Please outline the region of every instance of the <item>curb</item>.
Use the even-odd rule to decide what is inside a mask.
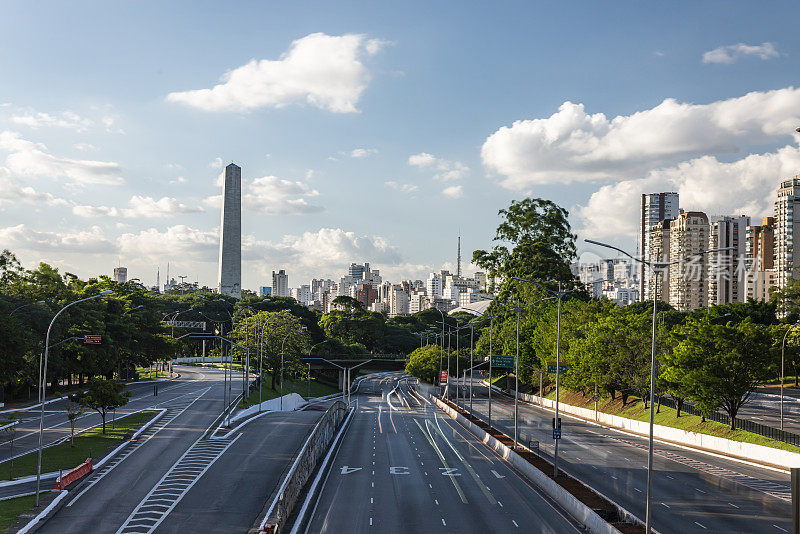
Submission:
[[[45,520],[55,513],[63,506],[63,502],[69,493],[65,490],[60,490],[59,494],[49,505],[30,521],[19,530],[18,529],[17,534],[23,534],[37,530]]]

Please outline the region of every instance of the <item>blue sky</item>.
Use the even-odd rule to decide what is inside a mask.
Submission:
[[[648,191],[679,190],[682,207],[720,214],[768,215],[778,180],[800,171],[795,125],[800,125],[799,52],[795,23],[800,16],[796,3],[776,2],[765,8],[750,2],[597,3],[373,2],[37,2],[5,2],[0,32],[0,246],[14,251],[28,266],[43,260],[85,277],[109,272],[119,263],[147,284],[153,283],[157,266],[215,286],[220,163],[237,162],[245,179],[243,287],[254,288],[268,281],[272,269],[287,268],[293,287],[313,276],[338,277],[350,261],[369,261],[392,279],[413,278],[454,263],[456,236],[461,232],[465,259],[474,249],[489,247],[500,209],[528,194],[552,199],[570,210],[573,225],[582,237],[603,238],[632,249],[637,195]]]

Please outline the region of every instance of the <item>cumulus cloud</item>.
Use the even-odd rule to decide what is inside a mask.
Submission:
[[[156,200],[154,198],[134,195],[129,202],[130,207],[122,210],[123,216],[127,218],[162,218],[171,216],[177,214],[203,211],[198,207],[190,207],[181,203],[176,198],[166,197]]]
[[[49,206],[66,205],[67,201],[63,199],[55,197],[49,193],[42,193],[29,186],[24,185],[7,169],[0,167],[0,206],[7,204],[15,204],[19,203],[37,205],[45,205]]]
[[[680,204],[684,209],[703,211],[710,215],[750,215],[756,222],[760,217],[772,214],[776,190],[781,179],[796,174],[800,168],[800,149],[795,146],[786,146],[772,153],[752,154],[732,162],[722,162],[712,156],[704,156],[680,163],[674,166],[651,170],[644,178],[627,180],[603,186],[591,196],[587,204],[578,207],[577,214],[583,225],[581,233],[591,237],[609,237],[623,234],[635,237],[639,220],[638,207],[642,193],[677,191],[680,196]]]
[[[271,175],[254,179],[250,183],[243,182],[243,190],[242,201],[243,209],[255,211],[270,215],[292,215],[317,213],[325,209],[321,206],[310,203],[308,199],[318,196],[319,192],[304,182],[286,180]],[[221,194],[206,198],[204,203],[211,207],[220,208],[222,204]]]
[[[0,228],[0,241],[6,246],[13,249],[52,253],[57,252],[70,252],[86,254],[93,254],[113,252],[116,246],[105,237],[102,229],[98,226],[93,226],[87,230],[61,232],[39,231],[31,228],[24,224],[20,224],[15,226]]]
[[[395,181],[385,181],[384,185],[398,191],[405,193],[412,193],[418,191],[419,189],[418,185],[408,184],[402,184]]]
[[[481,149],[482,160],[487,170],[501,177],[500,184],[506,188],[527,193],[533,185],[598,180],[624,180],[640,178],[656,166],[675,164],[688,158],[711,154],[737,152],[739,145],[751,145],[773,141],[776,136],[792,134],[800,119],[800,89],[789,87],[765,92],[752,92],[740,97],[703,104],[687,104],[668,98],[654,108],[610,119],[601,113],[587,115],[583,105],[565,102],[554,115],[541,119],[520,120],[499,129],[487,138]]]
[[[730,64],[746,56],[754,56],[764,60],[779,57],[779,54],[774,44],[769,42],[765,42],[760,45],[749,45],[741,43],[719,47],[704,53],[702,59],[703,63]]]
[[[12,116],[10,119],[13,123],[33,128],[48,127],[58,127],[70,129],[77,132],[83,132],[94,124],[92,120],[80,116],[72,111],[68,110],[55,115],[43,112],[37,112],[31,111]]]
[[[77,216],[85,218],[111,217],[115,217],[119,214],[117,209],[113,207],[101,206],[75,205],[72,209],[72,213]]]
[[[220,83],[212,88],[170,93],[167,97],[168,102],[181,103],[207,111],[234,111],[243,112],[266,107],[283,107],[292,103],[303,102],[316,107],[338,113],[358,112],[357,104],[372,76],[362,60],[379,52],[385,42],[375,39],[369,39],[363,35],[351,34],[333,36],[322,33],[313,33],[292,42],[288,50],[277,60],[253,60],[224,74]]]
[[[431,154],[425,152],[409,156],[408,160],[408,164],[416,167],[426,169],[430,168],[435,170],[434,179],[442,181],[448,181],[461,179],[469,170],[467,166],[458,161],[451,161],[437,157]]]
[[[442,194],[447,197],[452,198],[460,198],[463,194],[463,187],[460,185],[456,186],[450,186],[442,190]]]
[[[144,258],[155,262],[167,255],[171,257],[197,261],[216,261],[219,244],[219,236],[217,230],[207,231],[195,229],[185,225],[174,225],[162,231],[155,228],[151,228],[134,233],[124,233],[117,240],[119,251],[121,255],[140,259]]]
[[[73,145],[77,150],[84,151],[92,151],[97,149],[98,148],[89,143],[77,143]]]
[[[3,131],[0,135],[0,149],[8,152],[5,163],[7,168],[17,174],[61,178],[65,178],[78,185],[119,185],[125,182],[120,175],[121,170],[118,163],[89,160],[80,160],[58,157],[49,153],[46,146],[41,143],[36,143],[23,139],[17,132]]]
[[[178,176],[178,177],[174,179],[169,181],[170,186],[171,185],[187,183],[189,181],[183,176]]]
[[[222,157],[218,157],[213,160],[213,161],[209,163],[209,167],[216,169],[222,169],[223,165]]]

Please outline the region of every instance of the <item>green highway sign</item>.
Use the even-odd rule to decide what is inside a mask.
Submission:
[[[497,367],[514,368],[514,357],[509,355],[491,355],[491,364],[493,367]]]
[[[557,366],[555,365],[548,365],[548,373],[556,373],[557,371]],[[561,373],[565,373],[569,370],[568,369],[567,367],[562,365],[558,367],[558,372]]]

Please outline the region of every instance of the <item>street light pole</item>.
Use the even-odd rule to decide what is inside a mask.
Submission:
[[[470,401],[470,413],[472,413],[473,407],[473,369],[474,365],[473,348],[474,322],[470,320],[470,383],[469,387]]]
[[[658,300],[654,291],[653,298],[653,321],[651,351],[651,372],[650,395],[648,452],[648,470],[647,483],[646,506],[645,534],[650,534],[652,530],[651,519],[652,513],[652,490],[653,468],[654,442],[653,436],[654,430],[654,409],[653,405],[655,385],[655,371],[657,304]],[[734,247],[729,247],[706,250],[696,254],[692,254],[675,261],[667,262],[641,259],[633,256],[627,252],[617,247],[597,241],[586,239],[586,242],[618,251],[635,261],[644,264],[652,270],[655,287],[658,287],[658,274],[661,274],[672,265],[680,264],[692,257],[730,250]]]
[[[519,386],[519,337],[520,309],[519,300],[517,297],[517,310],[516,333],[516,346],[515,369],[515,387],[514,410],[514,449],[516,450],[518,446],[518,408]]]
[[[38,445],[37,474],[37,479],[35,501],[35,505],[38,506],[40,496],[41,466],[43,443],[43,424],[44,412],[47,364],[49,352],[49,343],[50,333],[53,325],[60,314],[70,307],[80,303],[113,293],[113,290],[105,290],[96,295],[78,300],[68,304],[58,311],[52,319],[49,325],[46,333],[44,357],[40,366],[42,370],[41,378],[41,382],[39,386],[41,397]]]

